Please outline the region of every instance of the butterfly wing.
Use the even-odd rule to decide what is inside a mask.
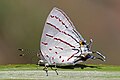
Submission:
[[[82,54],[79,52],[80,48],[79,50],[80,44],[79,46],[79,41],[84,41],[84,40],[77,30],[76,29],[73,24],[67,16],[63,11],[57,8],[53,8],[53,9],[48,16],[47,20],[46,20],[42,36],[40,44],[42,54],[47,61],[50,65],[65,63],[67,64],[68,63],[73,63],[75,59],[75,57],[72,57],[77,54]]]

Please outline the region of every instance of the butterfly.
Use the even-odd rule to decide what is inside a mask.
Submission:
[[[103,61],[105,61],[105,56],[103,56],[100,52],[96,51],[91,51],[92,42],[93,42],[91,38],[90,40],[90,44],[86,43],[86,41],[77,30],[73,24],[70,19],[61,9],[54,7],[50,13],[49,14],[45,23],[41,39],[40,44],[40,52],[41,50],[40,59],[40,63],[44,63],[45,64],[45,68],[44,68],[47,72],[46,66],[55,65],[60,66],[75,65],[85,61],[89,59],[99,59]],[[92,54],[96,54],[100,56],[101,57],[96,57]]]

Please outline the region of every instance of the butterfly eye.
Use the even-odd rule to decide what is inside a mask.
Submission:
[[[88,51],[86,50],[85,48],[84,52]]]

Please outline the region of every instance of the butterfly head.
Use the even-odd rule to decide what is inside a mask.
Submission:
[[[91,53],[89,45],[85,42],[87,41],[80,41],[80,47],[82,54],[86,54]]]
[[[86,41],[80,41],[80,47],[81,53],[80,57],[82,57],[82,60],[85,61],[88,59],[95,59],[93,60],[98,59],[104,61],[105,61],[105,56],[100,53],[101,52],[96,51],[92,51],[91,49],[93,40],[91,39],[90,38],[90,43],[88,44],[87,45]],[[93,55],[96,54],[97,54],[97,56]],[[81,61],[81,58],[80,59]]]

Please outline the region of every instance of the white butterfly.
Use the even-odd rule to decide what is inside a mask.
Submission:
[[[42,56],[40,62],[44,62],[46,66],[47,65],[54,65],[61,66],[74,65],[79,63],[80,62],[86,61],[88,59],[100,59],[104,61],[105,57],[103,55],[96,51],[96,52],[91,51],[92,39],[91,39],[89,44],[86,43],[86,42],[80,34],[76,29],[75,27],[67,15],[61,10],[55,7],[52,10],[48,16],[48,17],[45,23],[44,29],[42,35],[40,44],[41,56]],[[102,57],[100,58],[96,57],[91,54],[96,53]]]

